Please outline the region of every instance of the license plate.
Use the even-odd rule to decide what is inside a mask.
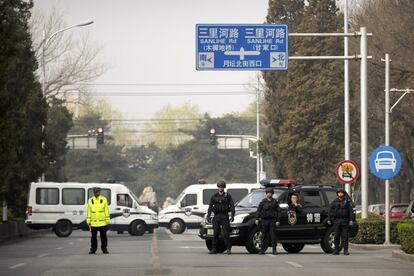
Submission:
[[[213,235],[214,234],[213,229],[207,229],[207,235]]]

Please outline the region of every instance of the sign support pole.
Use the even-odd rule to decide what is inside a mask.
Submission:
[[[361,170],[361,204],[362,210],[361,214],[363,219],[368,219],[368,151],[368,128],[367,105],[367,92],[368,88],[367,77],[367,64],[368,66],[367,57],[367,34],[366,27],[361,27],[360,30],[361,34],[360,49],[361,58],[360,71],[360,79],[361,115]]]
[[[350,153],[350,136],[349,103],[349,60],[345,59],[344,62],[344,146],[345,160],[351,160]],[[348,33],[348,0],[344,0],[344,33]],[[348,56],[348,38],[346,35],[344,38],[344,56]],[[345,190],[352,199],[352,193],[351,184],[345,184]]]
[[[390,89],[389,85],[390,67],[390,61],[389,54],[385,54],[385,145],[388,146],[390,145],[390,131],[389,126],[390,128],[389,122],[390,110],[389,95]],[[389,182],[388,178],[385,182],[385,240],[384,244],[390,244],[390,219],[389,214],[390,204],[389,191],[390,187],[389,186]]]

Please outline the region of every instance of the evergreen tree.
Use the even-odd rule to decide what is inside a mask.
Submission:
[[[276,169],[282,173],[282,177],[302,178],[306,183],[320,183],[335,180],[334,173],[335,165],[341,158],[343,150],[343,76],[342,63],[338,61],[291,61],[289,67],[283,87],[274,89],[272,82],[267,83],[272,91],[278,91],[279,96],[266,103],[270,106],[274,105],[278,107],[276,119],[272,126],[271,136],[264,140],[267,150],[276,161]],[[303,17],[295,29],[300,32],[340,32],[342,27],[342,20],[334,0],[310,0],[304,8]],[[293,54],[308,55],[338,55],[343,52],[342,40],[337,38],[301,38],[296,40]],[[270,109],[266,114],[270,122],[275,118]]]
[[[47,105],[43,97],[40,85],[36,79],[34,72],[38,68],[32,47],[32,42],[28,27],[28,21],[33,1],[9,0],[0,0],[0,42],[0,130],[0,191],[2,198],[7,200],[9,206],[18,214],[24,214],[27,190],[30,182],[38,179],[46,164],[42,148],[43,135],[42,126],[46,124]]]

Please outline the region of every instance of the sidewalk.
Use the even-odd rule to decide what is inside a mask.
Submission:
[[[391,244],[387,245],[383,244],[358,244],[350,243],[349,247],[353,249],[368,250],[374,250],[393,249],[398,250],[402,247],[398,244]]]

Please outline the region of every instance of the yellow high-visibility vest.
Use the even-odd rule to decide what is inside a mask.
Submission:
[[[86,222],[93,227],[99,227],[109,225],[110,221],[109,209],[107,200],[104,196],[100,195],[98,197],[92,196],[88,201],[87,218]]]

